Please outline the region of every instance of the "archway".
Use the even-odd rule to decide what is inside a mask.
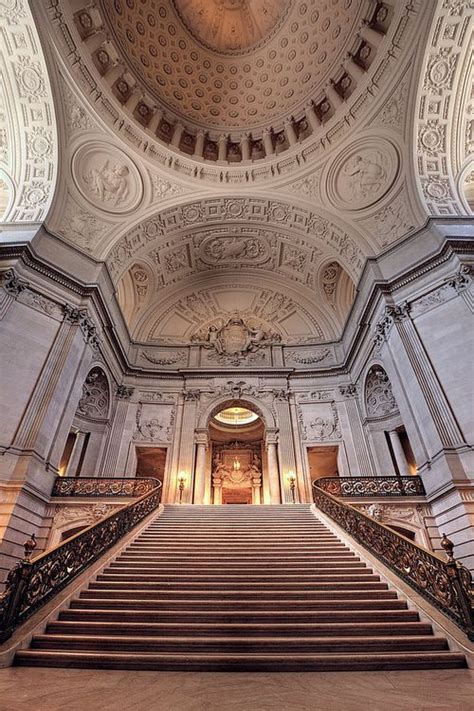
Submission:
[[[282,503],[277,444],[277,432],[272,412],[239,391],[231,394],[236,397],[221,398],[210,405],[202,415],[199,422],[200,427],[196,431],[196,451],[193,500],[195,504],[257,504]]]

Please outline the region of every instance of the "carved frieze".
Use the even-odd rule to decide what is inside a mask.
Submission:
[[[140,401],[137,406],[135,421],[136,425],[133,435],[134,441],[153,442],[169,442],[173,435],[175,419],[175,411],[174,407],[157,405],[145,403]]]
[[[280,342],[281,338],[279,334],[266,332],[261,328],[248,325],[237,313],[230,318],[220,327],[211,324],[205,333],[199,332],[192,337],[192,343],[198,343],[205,349],[210,351],[208,359],[222,364],[227,363],[238,365],[244,360],[248,362],[254,362],[265,358],[263,349],[273,343]]]
[[[179,363],[184,363],[187,359],[187,355],[184,351],[170,352],[166,352],[166,354],[156,354],[146,350],[140,351],[140,358],[156,365],[165,366],[175,365]]]
[[[342,436],[340,428],[339,417],[335,402],[331,401],[312,405],[300,404],[297,405],[297,415],[302,439],[309,442],[316,442],[335,441],[340,440]]]
[[[289,363],[293,362],[304,365],[312,365],[326,361],[331,361],[333,358],[333,354],[330,348],[318,348],[310,350],[285,350],[285,361]]]

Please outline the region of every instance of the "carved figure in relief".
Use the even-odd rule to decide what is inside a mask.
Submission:
[[[378,192],[382,187],[387,178],[387,174],[381,160],[377,160],[377,156],[374,153],[367,156],[357,154],[348,161],[343,169],[343,173],[348,179],[348,187],[354,199],[365,198]]]
[[[127,166],[123,165],[116,165],[110,166],[108,159],[101,168],[95,168],[91,170],[88,176],[84,179],[90,191],[96,195],[100,200],[108,202],[111,201],[116,206],[119,202],[126,199],[129,193],[129,187],[128,182],[129,170]]]

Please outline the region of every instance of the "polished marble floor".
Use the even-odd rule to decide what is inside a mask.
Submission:
[[[177,673],[98,671],[36,668],[10,668],[0,670],[0,711],[250,711],[474,711],[474,670],[407,672],[323,673],[276,674],[254,673]]]

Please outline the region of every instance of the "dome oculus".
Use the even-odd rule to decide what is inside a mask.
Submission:
[[[175,8],[183,23],[191,34],[203,45],[218,52],[237,52],[251,47],[266,39],[272,31],[276,29],[285,15],[290,3],[286,0],[173,0]]]

